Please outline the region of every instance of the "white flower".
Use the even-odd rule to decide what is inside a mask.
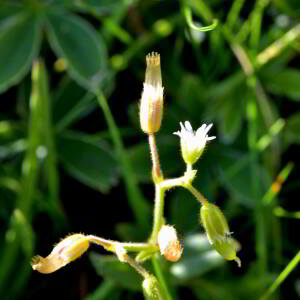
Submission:
[[[187,164],[194,164],[200,157],[205,147],[207,141],[215,139],[217,137],[213,136],[209,137],[207,134],[213,125],[212,123],[208,125],[204,124],[199,128],[195,131],[193,131],[192,127],[189,121],[184,121],[184,125],[180,121],[181,131],[172,133],[179,136],[180,138],[182,155],[184,160]]]

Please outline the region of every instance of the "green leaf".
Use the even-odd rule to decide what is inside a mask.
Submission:
[[[289,117],[286,122],[286,125],[283,132],[284,141],[289,144],[295,143],[300,144],[300,113],[298,112]]]
[[[64,9],[56,10],[51,9],[47,15],[48,23],[49,26],[47,27],[50,44],[58,57],[62,57],[67,60],[69,74],[80,84],[86,87],[93,88],[97,88],[101,82],[107,75],[107,55],[105,45],[100,36],[91,25],[81,18],[75,15],[69,13],[63,10]]]
[[[52,4],[70,8],[76,10],[83,12],[88,12],[92,14],[99,15],[107,14],[108,13],[113,12],[118,8],[124,6],[125,2],[126,1],[120,0],[76,0],[78,1],[70,0],[53,0]]]
[[[228,190],[232,198],[239,203],[249,208],[255,208],[258,203],[255,202],[255,200],[261,200],[253,196],[253,192],[251,183],[252,181],[251,173],[249,171],[252,162],[250,154],[243,154],[228,148],[222,149],[216,149],[215,157],[218,157],[219,176],[219,180]],[[257,180],[259,180],[261,189],[260,190],[261,196],[265,193],[272,182],[271,179],[266,170],[257,164],[255,164],[255,171],[257,175]]]
[[[124,1],[120,0],[81,0],[75,2],[75,7],[76,7],[84,11],[100,15],[112,12],[119,7],[124,5]]]
[[[216,119],[218,123],[217,127],[223,142],[229,144],[235,141],[242,128],[242,124],[244,117],[245,99],[244,101],[246,87],[244,74],[240,72],[239,71],[217,84],[212,85],[204,95],[209,100],[209,105],[206,106],[206,110],[204,114],[205,119],[210,120]]]
[[[142,281],[143,279],[141,275],[140,275],[131,267],[128,264],[120,262],[115,256],[111,255],[100,255],[92,252],[89,256],[90,260],[98,275],[102,276],[106,279],[111,280],[121,286],[125,288],[130,290],[137,291],[141,290]]]
[[[97,107],[98,107],[97,103],[93,94],[88,92],[67,76],[62,81],[58,89],[54,95],[55,100],[54,102],[53,115],[56,131],[60,131],[64,129],[73,123],[79,120],[87,115]]]
[[[176,189],[172,198],[172,204],[170,208],[171,216],[171,224],[176,224],[176,228],[180,234],[187,232],[192,231],[199,228],[199,216],[200,208],[199,204],[195,199],[193,195],[185,190],[181,189]],[[187,219],[186,216],[190,216]]]
[[[226,143],[232,143],[236,138],[242,129],[242,125],[244,117],[244,100],[240,93],[235,92],[230,98],[224,100],[219,111],[218,128],[220,131],[222,140]]]
[[[181,281],[188,280],[195,277],[201,276],[210,271],[224,264],[225,260],[214,250],[210,250],[201,254],[182,259],[180,262],[174,263],[171,267],[170,271],[173,276],[177,279]]]
[[[57,131],[61,131],[67,127],[85,117],[90,113],[95,110],[98,106],[97,102],[93,93],[88,92],[71,79],[69,76],[65,76],[61,81],[57,89],[54,94],[54,104],[53,115],[55,126]],[[105,95],[110,95],[114,86],[114,79],[109,77],[109,80],[100,83],[103,87]]]
[[[264,83],[267,89],[273,94],[285,96],[290,99],[296,101],[300,101],[300,72],[298,69],[288,68],[274,73],[268,74],[264,79]]]
[[[101,143],[98,143],[89,139],[87,135],[80,134],[75,132],[69,133],[58,136],[57,140],[58,154],[63,164],[68,172],[77,179],[87,185],[104,193],[108,192],[112,186],[117,185],[119,173],[118,170],[118,165],[116,160],[112,154],[112,150],[108,146]]]
[[[19,14],[6,19],[5,25],[1,24],[0,35],[0,79],[0,92],[4,91],[13,85],[18,83],[29,70],[33,59],[38,54],[40,43],[40,24],[39,20],[36,16],[28,14]]]
[[[61,122],[69,112],[69,111],[73,109],[86,93],[86,90],[80,86],[75,82],[67,75],[62,78],[62,79],[58,86],[54,91],[52,96],[54,104],[53,105],[53,121],[57,126],[57,123]]]
[[[20,4],[12,2],[3,2],[1,3],[0,4],[0,22],[1,22],[7,18],[11,16],[21,12],[22,8],[22,7]]]

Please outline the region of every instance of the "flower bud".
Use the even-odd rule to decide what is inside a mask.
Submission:
[[[44,258],[40,256],[36,256],[32,259],[32,263],[31,263],[33,270],[37,270],[38,272],[46,274],[51,273],[65,266],[65,265],[78,258],[85,252],[86,252],[89,246],[89,242],[87,237],[82,234],[72,234],[64,239],[56,245],[52,251],[48,256]]]
[[[230,235],[229,227],[226,219],[219,207],[211,203],[207,203],[201,207],[200,214],[200,218],[203,225],[207,234],[208,239],[211,244],[215,243],[217,241],[226,239],[225,238],[225,237]]]
[[[238,248],[237,243],[234,239],[230,238],[230,234],[229,227],[226,219],[219,207],[211,203],[207,203],[201,207],[200,214],[200,218],[202,223],[204,227],[209,241],[213,246],[217,252],[227,260],[235,260],[240,267],[241,261],[236,255]]]
[[[179,240],[177,236],[176,230],[172,226],[168,225],[163,225],[158,235],[157,241],[159,246],[161,255],[163,255],[166,259],[170,261],[175,262],[179,260],[183,251]]]
[[[144,280],[142,284],[144,296],[146,300],[163,300],[163,298],[158,280],[153,276],[150,276]]]
[[[156,132],[160,129],[162,119],[163,111],[163,91],[161,74],[160,61],[160,54],[153,52],[146,56],[146,62],[147,66],[146,69],[144,86],[141,99],[140,108],[140,120],[141,128],[144,132],[148,134],[152,134]]]
[[[215,139],[215,136],[209,137],[207,134],[213,124],[208,125],[204,124],[199,128],[195,131],[193,131],[192,127],[189,121],[185,121],[184,124],[180,121],[181,131],[172,133],[180,137],[180,141],[182,156],[186,164],[190,164],[191,165],[195,163],[199,159],[203,152],[206,145],[206,142],[210,140]]]

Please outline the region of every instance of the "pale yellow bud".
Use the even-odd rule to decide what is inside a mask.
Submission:
[[[163,111],[163,91],[161,74],[160,59],[160,54],[153,52],[146,56],[146,64],[147,64],[143,89],[140,106],[140,120],[141,128],[144,132],[148,134],[152,134],[156,132],[160,129],[162,119]]]
[[[44,258],[40,256],[35,256],[32,260],[31,264],[33,269],[45,274],[54,272],[74,260],[80,257],[83,253],[87,251],[89,244],[88,238],[82,234],[72,234],[64,239],[56,245],[52,251],[48,256]]]
[[[158,235],[157,241],[160,249],[160,253],[168,260],[174,262],[178,261],[180,258],[183,251],[179,240],[177,236],[176,230],[172,226],[168,225],[163,225]]]

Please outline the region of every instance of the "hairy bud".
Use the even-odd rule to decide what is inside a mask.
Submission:
[[[178,261],[180,258],[183,250],[181,246],[180,242],[177,236],[176,230],[172,226],[168,225],[163,225],[158,235],[157,241],[160,249],[161,254],[168,260],[174,262]]]
[[[152,134],[156,132],[160,129],[162,119],[163,111],[163,91],[161,74],[160,59],[160,54],[153,52],[146,56],[146,62],[147,66],[146,69],[144,86],[141,99],[140,108],[140,122],[141,128],[144,132],[148,134]]]

